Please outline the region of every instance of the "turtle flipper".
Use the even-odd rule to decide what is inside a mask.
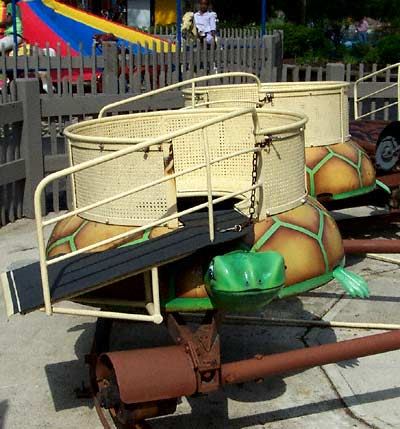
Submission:
[[[339,266],[333,270],[333,277],[338,280],[345,291],[349,293],[353,297],[366,298],[370,296],[370,291],[367,282],[361,277]]]

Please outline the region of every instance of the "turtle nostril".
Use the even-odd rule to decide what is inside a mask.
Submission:
[[[262,280],[260,278],[258,281],[258,284],[262,284]]]

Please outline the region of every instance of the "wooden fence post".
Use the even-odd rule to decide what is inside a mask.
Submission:
[[[282,72],[283,57],[282,34],[279,32],[275,32],[261,38],[265,51],[266,58],[261,58],[262,64],[261,74],[260,76],[262,81],[268,81],[268,82],[280,80]]]
[[[267,82],[271,82],[273,78],[273,71],[275,55],[274,49],[275,47],[274,40],[274,36],[267,35],[262,37],[262,42],[265,50],[265,54],[266,58],[264,56],[261,60],[263,65],[260,77],[262,81]]]
[[[118,48],[116,42],[103,42],[102,45],[104,62],[103,79],[103,92],[109,94],[118,94]]]
[[[283,30],[274,30],[272,34],[273,34],[274,40],[274,61],[275,77],[276,81],[281,81],[282,77],[283,65],[283,56],[284,38],[284,34]]]
[[[17,89],[18,99],[23,103],[23,121],[21,137],[21,155],[25,162],[25,184],[23,200],[23,215],[29,218],[34,218],[34,193],[37,186],[40,181],[44,176],[44,163],[41,132],[41,112],[39,83],[38,79],[17,79]]]
[[[344,81],[345,79],[345,68],[344,64],[340,63],[329,63],[327,64],[326,73],[326,80],[329,81]]]

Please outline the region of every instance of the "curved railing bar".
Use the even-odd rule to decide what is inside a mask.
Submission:
[[[354,116],[355,120],[360,119],[390,108],[399,105],[400,93],[400,61],[399,63],[393,64],[371,73],[356,80],[354,84],[354,96],[353,100]],[[359,114],[359,103],[373,96],[395,87],[397,86],[397,101],[391,103],[379,108],[375,109],[363,114]],[[392,70],[397,68],[397,82],[394,83],[390,82],[384,82],[389,84],[383,88],[379,89],[361,97],[358,97],[359,87],[361,83],[366,81],[385,72]],[[397,119],[400,120],[400,111],[397,106]]]
[[[189,110],[195,108],[199,108],[216,104],[229,103],[237,103],[239,102],[245,104],[252,104],[256,105],[256,107],[262,106],[266,103],[262,102],[264,101],[247,100],[228,99],[224,100],[218,100],[199,103],[194,106],[193,105],[187,106],[179,110]]]
[[[49,286],[48,271],[47,267],[56,260],[47,261],[45,247],[43,214],[41,200],[46,187],[53,181],[88,168],[113,160],[137,151],[142,150],[154,145],[158,145],[170,140],[181,136],[236,117],[250,113],[255,117],[255,108],[246,108],[240,109],[216,116],[216,117],[170,133],[154,138],[124,149],[90,160],[84,162],[53,173],[45,177],[38,185],[35,191],[34,198],[34,204],[39,252],[41,277],[42,281],[43,294],[46,314],[51,315],[53,311]],[[152,224],[153,225],[165,223],[169,218],[165,218],[160,221]],[[210,168],[210,163],[206,161],[206,168]],[[117,240],[119,236],[115,236],[112,241]],[[65,254],[64,257],[59,257],[58,260],[65,259]],[[54,222],[46,221],[47,225]],[[76,134],[72,134],[73,137],[78,138]],[[152,181],[147,186],[152,187]],[[222,202],[225,197],[219,198]],[[207,201],[205,208],[210,204]],[[53,221],[59,220],[54,217]],[[69,213],[70,217],[74,215]],[[96,142],[99,142],[97,137]]]
[[[64,135],[69,139],[81,142],[99,144],[99,140],[103,144],[143,144],[142,150],[146,144],[149,140],[142,138],[127,138],[115,137],[87,136],[73,133],[76,128],[80,128],[78,123],[70,126],[64,131]],[[286,125],[260,129],[256,129],[255,134],[260,135],[278,134],[296,129],[300,127],[304,127],[309,118],[303,113],[274,109],[270,111],[275,115],[279,115],[297,117],[298,121]],[[228,116],[227,119],[221,119],[221,121],[236,117],[246,113],[251,113],[256,116],[260,113],[253,107],[245,108],[225,108],[213,109],[213,113],[232,114],[234,116]],[[103,123],[107,121],[116,121],[111,117],[106,118],[100,118],[87,121],[88,125],[93,125],[97,123]],[[138,114],[118,115],[118,120],[128,119],[131,117],[137,117]],[[206,127],[215,123],[216,117],[201,123]],[[196,125],[186,128],[180,130],[188,130],[184,134],[197,130]],[[175,115],[177,111],[167,111],[164,116]],[[164,135],[167,140],[176,137],[167,137],[174,133]],[[160,112],[152,112],[144,115],[156,115]],[[132,148],[126,148],[124,150],[129,152]],[[206,108],[202,112],[210,113]],[[120,154],[119,156],[125,155],[125,152]],[[239,114],[235,114],[235,112],[243,112]],[[104,157],[99,157],[98,160]],[[114,153],[121,153],[119,151]]]
[[[261,89],[261,82],[257,76],[253,74],[249,73],[241,72],[231,72],[229,73],[224,73],[207,76],[199,77],[183,81],[178,83],[154,90],[141,94],[116,102],[107,105],[102,108],[99,113],[98,117],[102,118],[107,111],[121,106],[127,104],[169,91],[175,89],[190,85],[192,86],[192,104],[194,106],[195,90],[196,83],[219,79],[223,78],[238,77],[246,77],[255,80],[258,88]]]

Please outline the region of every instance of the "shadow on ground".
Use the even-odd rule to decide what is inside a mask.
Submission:
[[[80,331],[82,332],[75,344],[75,351],[77,358],[76,360],[67,361],[46,365],[45,370],[51,392],[51,394],[55,409],[57,411],[76,408],[85,405],[92,407],[92,400],[88,398],[77,398],[76,389],[81,389],[89,386],[88,379],[88,369],[85,363],[85,355],[89,353],[92,345],[94,329],[94,323],[83,323],[70,328],[68,332],[75,331]]]
[[[398,397],[400,393],[400,388],[391,388],[362,394],[354,395],[339,399],[334,399],[322,401],[281,409],[277,411],[273,411],[235,418],[230,419],[218,420],[218,426],[211,426],[212,427],[222,427],[232,429],[242,429],[258,425],[263,425],[277,421],[284,421],[295,418],[302,417],[325,412],[338,410],[345,408],[343,400],[350,406],[355,406],[361,404],[366,404]],[[210,429],[210,423],[204,414],[195,414],[199,411],[207,409],[206,403],[200,406],[194,407],[191,414],[169,416],[151,421],[153,429],[184,429],[188,428],[197,429]]]
[[[0,402],[0,429],[3,429],[5,426],[5,420],[8,408],[8,401],[6,400]]]

